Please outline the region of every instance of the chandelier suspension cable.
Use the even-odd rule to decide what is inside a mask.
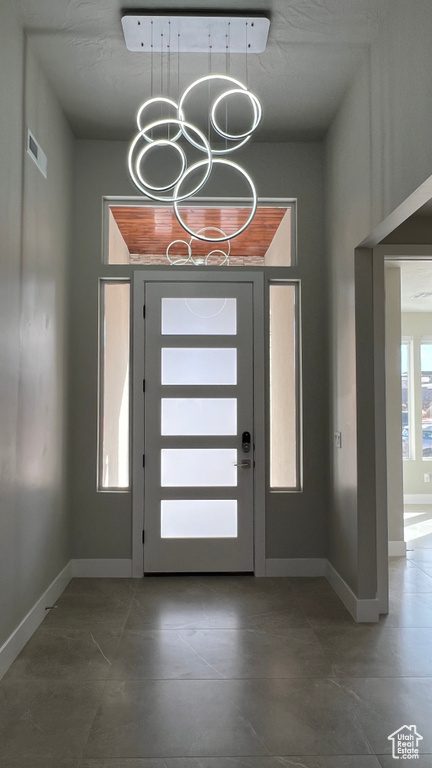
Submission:
[[[228,22],[228,30],[226,38],[227,39],[226,56],[226,75],[230,76],[231,65],[230,58],[230,47],[231,43],[230,36],[230,22]],[[226,99],[225,104],[225,135],[228,131],[228,104]],[[228,148],[228,139],[226,134],[225,136],[225,152]]]
[[[229,39],[229,34],[228,36],[229,28],[229,22],[227,25],[227,30],[225,36],[225,74],[228,75],[229,73],[228,53]]]
[[[161,33],[161,37],[160,58],[160,93],[163,94],[163,41],[163,37],[164,37],[163,33]],[[161,101],[161,112],[160,117],[162,120],[163,116],[163,104]]]
[[[178,33],[177,38],[177,104],[179,103],[180,99],[180,33]]]
[[[153,98],[154,94],[154,59],[153,55],[154,51],[153,32],[153,21],[151,21],[151,57],[150,55],[151,63],[151,98]]]
[[[211,77],[208,81],[208,102],[209,106],[208,113],[208,121],[207,132],[208,140],[210,143],[211,135],[211,116],[210,112],[211,96]],[[212,76],[212,52],[211,35],[210,32],[208,36],[209,44],[209,54],[208,61],[209,75]]]
[[[245,44],[246,42],[245,49],[245,68],[246,72],[245,74],[246,88],[249,89],[248,62],[248,23],[246,20],[246,29]]]
[[[208,37],[209,39],[209,73],[211,76],[212,72],[212,43],[211,32]]]
[[[167,59],[167,77],[166,75],[167,83],[167,92],[168,98],[170,98],[171,84],[171,20],[168,23],[168,36]],[[168,139],[170,142],[171,136],[171,123],[168,126]]]
[[[258,199],[254,184],[248,173],[239,165],[226,157],[246,144],[262,119],[262,108],[258,99],[249,89],[249,30],[254,24],[248,21],[243,29],[239,28],[240,38],[245,39],[245,53],[246,85],[231,75],[231,44],[243,54],[243,45],[236,42],[235,29],[228,20],[221,47],[210,29],[206,30],[203,43],[207,39],[209,73],[192,81],[181,94],[181,63],[180,50],[183,43],[180,31],[169,22],[161,29],[151,21],[150,73],[151,85],[151,97],[142,104],[137,114],[137,133],[130,146],[127,159],[129,173],[133,182],[140,192],[153,200],[173,204],[177,221],[192,238],[216,244],[227,242],[241,234],[251,222],[256,211]],[[250,210],[247,220],[234,232],[217,231],[218,236],[210,236],[206,229],[195,232],[183,219],[180,203],[193,197],[205,186],[215,166],[223,173],[233,172],[240,176],[250,189]],[[192,123],[189,114],[196,108],[192,92],[202,93],[207,80],[208,122],[206,137],[205,118],[202,131]],[[244,128],[238,129],[235,118],[233,125],[229,127],[228,112],[230,103],[243,102],[247,98],[253,113]],[[162,150],[169,159],[159,170],[169,177],[155,183],[146,167],[146,160],[150,154]],[[225,52],[225,74],[213,74],[213,52]],[[203,160],[190,161],[182,147],[184,143],[204,154]],[[205,256],[206,261],[226,254],[218,247]],[[170,71],[177,53],[177,99],[175,95],[175,72]],[[152,118],[152,113],[159,102],[161,119]],[[177,37],[177,52],[173,47],[174,30]],[[155,39],[155,30],[160,38],[160,44]],[[158,74],[157,55],[161,56]],[[182,258],[190,261],[189,249],[188,254]],[[239,61],[242,70],[243,59],[240,55]],[[155,95],[160,83],[160,95]],[[175,161],[170,163],[170,152]]]
[[[151,100],[153,100],[154,94],[154,40],[153,33],[154,29],[153,20],[151,22],[151,79]],[[150,137],[153,141],[153,129]]]
[[[167,75],[167,92],[169,97],[170,97],[171,85],[171,23],[169,20],[168,46],[168,50]]]

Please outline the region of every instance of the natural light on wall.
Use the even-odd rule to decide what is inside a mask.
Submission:
[[[116,281],[102,280],[101,285],[100,384],[99,429],[100,434],[99,457],[99,486],[100,490],[111,489],[128,489],[130,484],[129,475],[129,383],[130,317],[130,281]]]
[[[297,326],[296,317],[297,289],[295,285],[286,283],[271,283],[270,288],[270,415],[270,490],[299,489],[298,452],[297,381],[298,374],[296,362],[297,352]]]

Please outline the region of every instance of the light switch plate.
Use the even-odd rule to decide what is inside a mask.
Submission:
[[[336,448],[341,448],[341,443],[342,441],[341,436],[341,432],[335,432],[334,435],[334,443]]]

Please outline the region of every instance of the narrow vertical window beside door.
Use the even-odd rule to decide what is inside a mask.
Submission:
[[[298,375],[297,298],[298,288],[294,283],[270,283],[269,295],[270,371],[269,385],[270,395],[270,490],[300,489],[299,477],[298,396]]]
[[[101,285],[100,347],[99,432],[99,456],[98,489],[103,490],[123,490],[129,488],[129,370],[130,348],[130,281],[116,281],[102,280]]]

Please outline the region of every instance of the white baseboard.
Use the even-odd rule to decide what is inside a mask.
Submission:
[[[432,505],[432,494],[404,494],[404,505]]]
[[[0,649],[0,679],[2,678],[37,628],[46,616],[46,606],[54,604],[73,577],[115,578],[132,577],[132,559],[76,559],[70,561],[54,580],[13,632]],[[281,559],[273,558],[266,560],[266,576],[284,577],[312,577],[325,576],[355,620],[359,622],[376,622],[379,618],[379,608],[377,599],[362,600],[358,599],[343,579],[325,558],[303,558]]]
[[[41,623],[47,614],[46,607],[54,604],[66,587],[72,577],[72,573],[71,560],[53,581],[47,589],[23,619],[14,631],[0,648],[0,679],[2,678]]]
[[[326,561],[326,568],[325,575],[328,581],[345,606],[351,614],[356,622],[379,622],[379,601],[376,599],[360,599],[356,597],[349,586],[331,564],[330,562]]]
[[[46,616],[46,606],[54,604],[73,577],[96,577],[103,578],[132,577],[132,560],[126,559],[76,559],[70,561],[58,575],[9,637],[0,648],[0,680],[4,675]]]
[[[97,578],[128,578],[132,577],[132,559],[76,559],[71,561],[72,573],[72,577]]]
[[[267,577],[316,577],[325,575],[326,559],[322,558],[272,558],[266,560],[266,570],[265,572]]]
[[[396,541],[388,541],[388,553],[389,557],[406,556],[406,542],[400,540]]]

